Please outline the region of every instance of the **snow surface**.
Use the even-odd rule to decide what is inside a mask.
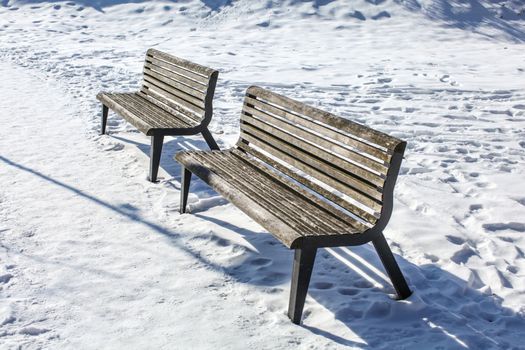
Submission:
[[[525,167],[525,5],[523,1],[437,0],[140,1],[110,0],[87,1],[2,0],[0,8],[0,136],[0,349],[223,349],[350,348],[393,349],[524,349],[525,309]],[[132,91],[139,86],[144,53],[151,46],[220,70],[212,130],[222,147],[232,146],[238,136],[239,113],[245,88],[255,83],[407,140],[408,148],[396,189],[395,211],[385,234],[415,294],[405,301],[392,301],[393,290],[371,246],[320,250],[300,327],[290,323],[286,316],[292,254],[269,234],[198,180],[193,182],[189,199],[192,214],[178,215],[180,168],[171,158],[177,150],[206,147],[199,137],[166,139],[159,185],[147,182],[149,140],[111,113],[108,136],[97,136],[101,108],[94,97],[99,90]]]

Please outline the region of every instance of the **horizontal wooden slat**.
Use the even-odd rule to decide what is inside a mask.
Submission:
[[[269,212],[257,202],[245,195],[243,192],[239,191],[228,182],[214,172],[198,161],[194,159],[193,152],[182,151],[176,154],[175,158],[189,170],[209,185],[213,187],[216,191],[236,205],[241,211],[245,213],[270,232],[280,239],[283,244],[290,248],[295,247],[296,241],[302,237],[299,233],[277,217]]]
[[[204,109],[193,104],[177,96],[170,93],[147,81],[143,81],[143,86],[141,90],[144,94],[149,95],[157,99],[173,108],[177,105],[184,107],[197,114],[198,115],[204,115]]]
[[[315,135],[315,133],[321,134],[327,138],[331,139],[353,148],[362,153],[364,153],[383,161],[382,163],[378,163],[384,166],[385,170],[391,155],[382,150],[365,143],[339,131],[335,131],[327,126],[288,111],[248,96],[245,99],[245,109],[253,107],[260,111],[264,111],[265,114],[277,116],[301,126],[308,130],[312,130],[311,134]],[[360,156],[364,158],[363,162],[378,162],[366,157]],[[360,155],[357,151],[352,153]],[[337,145],[334,141],[330,143]]]
[[[260,171],[273,180],[293,190],[298,195],[304,199],[313,203],[317,207],[327,213],[332,217],[343,221],[350,226],[363,231],[367,229],[367,226],[353,218],[348,216],[348,214],[331,205],[326,201],[322,200],[318,197],[307,191],[304,187],[300,186],[280,175],[272,171],[266,166],[247,154],[236,149],[229,151],[255,170]]]
[[[353,171],[356,167],[351,163],[344,161],[325,151],[313,145],[307,143],[297,138],[292,137],[284,132],[259,121],[251,116],[242,115],[241,119],[249,125],[253,125],[258,129],[263,131],[296,147],[302,151],[295,154],[299,160],[303,160],[303,157],[309,159],[317,156],[316,162],[322,164],[322,168],[328,173],[343,173],[344,170],[348,176],[345,176],[344,181],[353,187],[367,194],[371,197],[381,199],[381,187],[375,185],[366,179],[366,177],[377,178],[377,176],[369,172],[363,171],[365,176],[364,182],[362,177],[357,177]],[[243,129],[248,126],[244,123],[242,125]]]
[[[137,92],[140,97],[145,99],[159,107],[165,110],[169,113],[174,114],[189,123],[187,124],[195,125],[195,123],[200,123],[203,117],[199,115],[185,108],[184,108],[177,104],[172,104],[170,105],[166,103],[161,102],[160,99],[151,96],[141,91]]]
[[[324,164],[311,158],[296,156],[302,152],[298,149],[294,148],[275,138],[270,137],[266,134],[264,134],[252,127],[246,126],[241,132],[241,137],[249,142],[266,151],[277,156],[291,165],[300,170],[304,171],[308,174],[313,176],[330,186],[338,190],[375,211],[379,210],[381,206],[380,201],[373,197],[370,197],[351,187],[347,183],[348,179],[348,175],[331,169],[327,169]],[[375,196],[381,198],[381,194]]]
[[[186,120],[182,119],[158,107],[136,94],[132,93],[127,94],[123,93],[102,93],[97,96],[105,105],[124,117],[142,132],[149,134],[150,129],[169,128],[187,128],[195,126],[196,122],[190,123]]]
[[[149,63],[155,66],[161,67],[165,69],[181,75],[200,84],[207,86],[208,82],[208,78],[204,76],[199,75],[192,72],[171,64],[167,62],[154,58],[150,56],[146,56],[146,63]]]
[[[377,221],[377,217],[338,196],[305,177],[300,175],[288,167],[283,165],[260,152],[241,141],[236,146],[243,151],[233,150],[234,153],[239,154],[243,154],[247,153],[259,159],[274,168],[278,171],[293,179],[307,188],[313,191],[351,213],[367,222],[373,224]]]
[[[280,186],[259,172],[255,172],[244,164],[232,157],[231,154],[223,152],[208,152],[206,158],[213,158],[213,167],[220,169],[222,175],[226,176],[229,181],[235,184],[243,191],[260,202],[265,203],[265,208],[272,213],[283,218],[287,222],[292,222],[300,234],[340,234],[345,232],[348,228],[342,222],[330,217],[327,213],[320,210],[291,192],[287,187]]]
[[[295,144],[299,143],[301,147],[322,157],[326,156],[333,163],[372,183],[378,187],[382,186],[384,182],[384,176],[387,170],[384,166],[361,155],[331,142],[323,138],[303,130],[292,124],[287,123],[262,112],[249,107],[244,107],[244,111],[241,117],[247,120],[253,119],[256,125],[266,124],[271,128],[275,129],[278,134],[289,142],[294,142],[290,139],[296,139]],[[289,133],[280,132],[277,127],[286,131]],[[309,142],[301,141],[301,139],[309,140]],[[273,132],[267,128],[267,132]],[[371,172],[370,169],[378,173]],[[346,159],[348,159],[354,162],[350,162]],[[262,125],[258,127],[264,128]],[[343,159],[339,157],[348,158]]]
[[[281,108],[313,119],[319,121],[345,133],[352,135],[356,135],[360,138],[368,141],[374,144],[392,151],[400,141],[398,139],[386,134],[343,118],[334,115],[330,113],[286,97],[252,85],[247,91],[248,95],[256,96],[258,100],[264,100]]]
[[[252,185],[256,191],[263,189],[265,194],[271,193],[269,199],[285,209],[291,216],[298,216],[299,222],[307,222],[311,225],[322,226],[329,224],[334,232],[345,233],[348,224],[332,214],[333,208],[327,210],[323,205],[317,205],[315,201],[312,201],[293,190],[291,182],[283,179],[279,179],[277,174],[271,173],[264,169],[264,167],[257,167],[257,162],[253,159],[249,160],[235,155],[232,151],[228,151],[214,154],[220,154],[221,161],[225,162],[229,166],[228,169],[233,171],[233,175],[242,179]],[[353,220],[351,226],[355,228],[360,224]],[[258,181],[253,181],[253,179],[258,179]],[[319,225],[321,220],[323,225]]]
[[[168,85],[169,86],[181,91],[203,102],[206,94],[200,91],[194,89],[165,76],[154,71],[148,68],[143,71],[145,76],[150,76],[159,81]]]
[[[382,195],[377,187],[373,187],[356,179],[356,178],[344,171],[331,165],[318,157],[308,153],[302,149],[276,136],[266,133],[250,124],[244,123],[241,135],[249,135],[253,136],[267,144],[271,145],[282,152],[284,152],[290,157],[319,171],[334,179],[361,193],[353,195],[361,198],[363,203],[368,203],[366,199],[371,199],[381,201]],[[278,132],[274,131],[275,135]]]
[[[147,52],[147,56],[153,57],[153,58],[162,60],[173,65],[175,65],[191,72],[192,74],[204,76],[205,78],[209,78],[214,71],[213,69],[198,64],[178,57],[159,51],[155,49],[149,49]]]
[[[201,83],[191,79],[181,74],[159,65],[156,65],[148,61],[146,61],[143,69],[148,69],[153,70],[163,75],[186,85],[194,89],[205,93],[208,87],[207,83]]]
[[[146,82],[150,84],[150,89],[152,84],[156,88],[160,88],[159,91],[163,91],[167,92],[196,106],[200,108],[204,108],[205,104],[203,100],[200,99],[188,94],[183,91],[179,90],[178,89],[159,80],[147,74],[144,74],[144,85]]]

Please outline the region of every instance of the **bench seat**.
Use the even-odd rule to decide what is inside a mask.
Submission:
[[[183,129],[192,128],[197,126],[201,123],[181,113],[175,111],[171,113],[155,104],[144,97],[139,93],[112,93],[102,92],[97,95],[97,99],[105,105],[119,113],[129,122],[139,130],[148,136],[152,136],[158,134],[170,134],[176,132],[176,129]]]
[[[319,199],[284,175],[280,174],[259,162],[251,156],[239,150],[232,150],[207,152],[201,151],[193,151],[181,152],[176,155],[176,159],[190,171],[196,174],[249,216],[273,233],[288,249],[297,247],[303,238],[313,239],[317,236],[322,238],[319,242],[321,246],[329,245],[330,241],[326,239],[326,235],[353,235],[362,233],[371,227]]]

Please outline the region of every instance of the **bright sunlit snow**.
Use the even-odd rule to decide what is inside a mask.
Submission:
[[[0,349],[525,349],[525,3],[520,0],[233,0],[142,1],[108,0],[88,1],[2,0],[0,10]],[[393,300],[393,289],[372,246],[325,249],[319,251],[305,307],[303,326],[295,326],[286,316],[293,253],[198,179],[193,181],[189,199],[191,214],[179,215],[180,166],[171,158],[181,149],[207,149],[201,137],[166,138],[158,185],[147,182],[149,139],[110,111],[109,135],[98,136],[101,108],[94,96],[100,91],[131,91],[139,89],[145,52],[150,46],[219,70],[211,131],[223,149],[232,146],[237,139],[243,94],[248,86],[256,84],[406,140],[408,147],[396,188],[395,210],[385,234],[415,294],[403,302]]]

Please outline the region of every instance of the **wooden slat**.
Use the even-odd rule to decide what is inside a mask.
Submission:
[[[329,204],[325,201],[307,191],[304,187],[300,186],[269,169],[269,168],[247,154],[236,149],[232,149],[231,153],[253,168],[263,173],[274,181],[292,189],[295,193],[313,204],[318,208],[322,210],[338,220],[344,221],[346,224],[363,231],[369,228],[362,223],[351,217],[346,213]]]
[[[270,145],[298,161],[324,173],[334,179],[359,192],[363,197],[363,201],[367,202],[364,197],[381,201],[382,195],[377,187],[373,187],[356,179],[356,178],[339,168],[335,167],[321,159],[288,142],[270,134],[266,133],[255,127],[249,124],[244,123],[241,135],[248,135],[253,136],[265,143]],[[278,132],[274,131],[275,135]],[[254,144],[258,146],[259,143]]]
[[[341,220],[333,216],[330,211],[325,210],[324,207],[315,205],[315,202],[308,201],[306,198],[293,191],[289,183],[277,179],[276,174],[271,174],[264,170],[256,167],[255,161],[248,162],[228,151],[229,152],[214,152],[214,156],[219,156],[220,160],[228,165],[228,170],[232,172],[233,176],[241,179],[249,183],[255,191],[263,190],[266,196],[268,193],[272,201],[287,210],[287,215],[298,216],[299,222],[307,222],[312,225],[319,226],[324,226],[329,223],[334,232],[343,233],[349,229]]]
[[[147,51],[147,55],[163,60],[167,62],[184,68],[195,73],[209,78],[214,71],[214,70],[205,66],[168,54],[155,49],[150,49]]]
[[[177,105],[184,107],[197,114],[198,115],[204,115],[204,109],[193,104],[170,93],[163,90],[151,83],[144,81],[141,91],[145,94],[157,99],[175,109]]]
[[[286,127],[287,124],[271,118],[266,118],[259,112],[246,107],[246,112],[250,112],[250,116],[243,112],[241,119],[259,128],[296,146],[325,160],[325,161],[343,169],[355,176],[371,184],[376,188],[381,188],[384,182],[384,176],[374,173],[369,170],[350,162],[337,156],[333,149],[339,147],[346,151],[345,149],[339,146],[331,144],[318,136],[310,137],[311,141],[307,142],[297,136],[303,136],[300,130],[292,126],[288,128],[292,132],[288,133],[276,128]],[[361,159],[351,152],[346,152],[346,157],[357,162]],[[318,146],[333,146],[330,150],[330,152]],[[386,169],[381,169],[386,175]],[[378,167],[377,163],[371,163]],[[305,136],[310,136],[307,132]],[[244,126],[241,123],[241,128]]]
[[[234,153],[241,154],[248,153],[286,175],[313,191],[324,197],[337,205],[367,222],[373,224],[377,221],[377,217],[338,196],[305,177],[300,175],[292,170],[251,147],[243,142],[238,142],[237,147],[243,151],[233,150]]]
[[[203,100],[195,97],[184,92],[153,77],[147,74],[144,74],[144,84],[149,83],[149,88],[153,88],[153,86],[160,91],[164,91],[170,93],[170,94],[179,98],[198,107],[203,109],[205,108],[205,104]]]
[[[172,79],[156,72],[150,69],[145,69],[143,73],[148,76],[150,76],[159,81],[166,84],[171,87],[175,88],[203,102],[206,94],[200,91],[187,86]]]
[[[273,181],[262,173],[256,171],[247,164],[235,157],[229,152],[195,152],[194,155],[202,162],[208,162],[209,169],[214,169],[229,182],[247,195],[260,203],[267,210],[291,225],[302,235],[342,234],[357,228],[349,227],[339,220],[330,216],[326,211],[321,211],[312,204],[305,201],[285,187]]]
[[[180,118],[178,114],[172,114],[152,104],[135,94],[123,94],[121,97],[122,101],[126,104],[126,107],[134,110],[140,116],[144,119],[150,120],[151,125],[156,128],[160,127],[171,128],[187,128],[193,126],[184,118]]]
[[[203,164],[220,176],[227,182],[237,190],[243,193],[255,202],[256,202],[268,212],[273,215],[280,218],[286,218],[285,220],[281,220],[298,232],[301,236],[306,232],[314,233],[315,231],[304,223],[297,219],[297,216],[288,216],[285,211],[281,208],[274,206],[267,200],[266,193],[255,190],[247,183],[240,182],[238,178],[233,177],[223,170],[220,164],[213,163],[209,158],[208,160],[202,152],[192,152],[191,155],[197,159],[199,163]],[[214,153],[210,152],[207,155]]]
[[[343,132],[353,135],[357,135],[361,138],[379,146],[383,147],[389,150],[393,150],[400,141],[396,138],[386,134],[343,118],[334,115],[316,108],[286,97],[252,85],[247,91],[247,94],[254,96],[258,99],[262,99],[269,103],[273,104],[282,108],[304,116],[317,120]]]
[[[346,181],[348,181],[348,175],[329,169],[322,163],[312,158],[298,157],[296,155],[301,153],[300,150],[293,148],[276,138],[269,137],[269,135],[262,133],[248,126],[241,131],[241,137],[260,148],[278,157],[293,166],[315,177],[321,181],[347,195],[366,206],[376,211],[380,209],[381,205],[379,199],[381,199],[381,195],[373,197],[370,197],[349,186]]]
[[[176,72],[170,70],[166,68],[146,61],[143,68],[153,70],[171,79],[175,80],[192,88],[196,90],[200,91],[204,93],[206,92],[208,87],[205,83],[201,83],[194,80],[188,78],[183,75]]]
[[[161,60],[151,56],[147,55],[146,57],[146,61],[156,66],[162,67],[169,70],[179,74],[198,83],[202,84],[207,86],[208,81],[208,77],[200,75],[188,70],[172,64],[168,62]]]
[[[149,104],[148,101],[136,101],[137,95],[133,94],[107,94],[107,98],[113,102],[112,108],[119,112],[121,114],[125,114],[129,116],[133,116],[133,120],[138,120],[143,129],[145,125],[149,128],[187,128],[191,126],[185,121],[178,118],[162,109]]]
[[[302,126],[307,129],[311,130],[355,149],[383,161],[382,165],[387,165],[391,155],[385,152],[385,151],[365,143],[339,131],[335,131],[327,126],[288,111],[282,109],[251,97],[247,96],[245,99],[245,105],[244,109],[247,111],[249,110],[255,114],[265,114],[269,116],[274,115]],[[363,162],[371,163],[375,160],[361,156],[364,158]],[[255,108],[261,112],[254,112]],[[359,155],[359,153],[354,151],[353,153]],[[337,145],[337,144],[333,142],[331,143]]]
[[[141,91],[135,93],[142,98],[146,99],[146,100],[162,109],[166,110],[167,112],[175,115],[180,117],[181,119],[186,121],[189,125],[194,126],[198,123],[201,123],[202,117],[189,110],[184,108],[177,104],[168,105],[168,104],[162,102],[158,99],[152,97],[152,96],[148,95]]]

